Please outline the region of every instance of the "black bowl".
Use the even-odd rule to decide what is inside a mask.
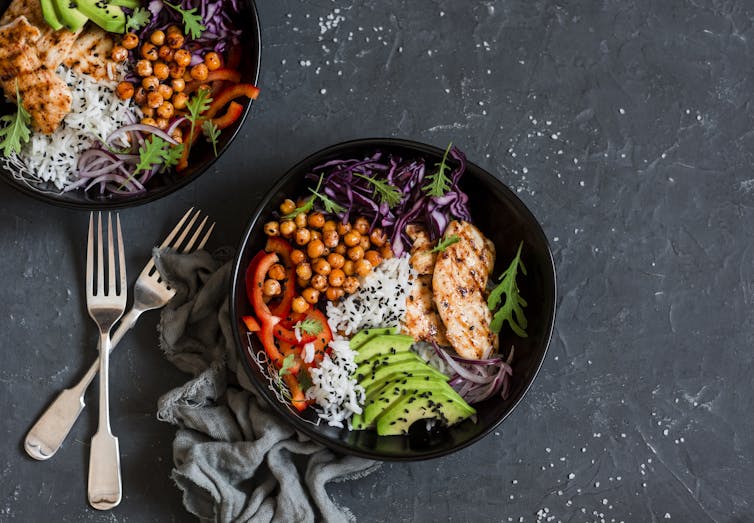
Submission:
[[[496,397],[475,405],[478,413],[476,422],[466,420],[454,426],[427,432],[422,424],[416,422],[407,436],[379,436],[373,431],[352,431],[330,427],[325,422],[315,426],[316,416],[311,408],[298,415],[277,399],[266,376],[250,356],[264,350],[255,336],[248,336],[240,318],[253,312],[246,299],[244,279],[245,270],[251,259],[265,245],[264,224],[285,198],[302,195],[308,183],[303,178],[314,166],[336,158],[366,157],[377,150],[399,154],[402,158],[425,157],[427,165],[439,164],[444,151],[432,146],[410,141],[394,139],[365,139],[335,145],[313,154],[290,169],[269,192],[253,215],[236,254],[231,290],[231,316],[234,321],[234,336],[251,380],[282,418],[313,439],[337,451],[379,460],[420,460],[449,454],[475,442],[491,431],[508,416],[526,394],[543,362],[551,336],[554,321],[556,297],[555,268],[547,240],[537,220],[513,192],[494,176],[470,162],[460,184],[469,197],[472,216],[475,223],[496,245],[498,259],[494,274],[500,274],[515,255],[520,241],[524,242],[522,257],[529,275],[519,279],[522,294],[529,304],[525,311],[528,319],[528,339],[514,338],[513,334],[501,339],[501,345],[514,342],[516,346],[510,394],[506,400]]]
[[[209,169],[235,138],[243,125],[251,108],[253,100],[245,100],[243,114],[236,122],[221,133],[216,157],[211,145],[204,140],[199,140],[192,148],[190,164],[182,173],[169,172],[157,175],[148,183],[146,192],[132,196],[118,196],[108,197],[76,190],[60,194],[52,184],[42,182],[30,184],[15,177],[0,165],[0,178],[18,190],[41,201],[64,207],[86,210],[104,210],[131,207],[151,202],[168,195],[192,182]],[[242,81],[257,84],[259,74],[261,54],[261,33],[255,0],[241,0],[242,13],[239,19],[243,33],[242,42],[244,49],[241,65]],[[15,105],[3,101],[0,105],[0,113],[5,114],[15,110]],[[0,0],[0,13],[4,12],[9,2],[5,0]]]

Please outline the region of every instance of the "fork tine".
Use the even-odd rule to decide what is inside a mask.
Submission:
[[[97,256],[97,290],[96,295],[101,297],[104,293],[104,274],[103,251],[102,225],[101,212],[98,212]]]
[[[198,209],[187,225],[179,237],[175,241],[175,242],[168,247],[172,247],[174,250],[178,250],[188,235],[188,234],[201,213]]]
[[[177,235],[185,221],[186,221],[194,208],[192,206],[183,216],[177,224],[165,239],[159,248],[164,248],[169,246],[175,236]]]
[[[94,233],[93,228],[93,212],[90,212],[90,216],[88,234],[87,249],[86,272],[86,292],[88,297],[94,294],[94,241],[93,237]]]
[[[214,229],[215,225],[215,222],[213,222],[209,229],[197,247],[197,250],[202,250],[205,246]]]
[[[108,244],[108,290],[107,295],[112,296],[116,295],[116,283],[115,279],[116,265],[113,233],[111,213],[108,212],[107,228]]]
[[[119,267],[120,277],[120,285],[119,294],[125,297],[127,284],[125,260],[121,224],[119,214],[116,214],[117,232],[118,256],[120,263]]]
[[[203,220],[199,225],[197,229],[192,236],[187,244],[183,249],[183,253],[189,253],[202,231],[209,217],[205,216]]]

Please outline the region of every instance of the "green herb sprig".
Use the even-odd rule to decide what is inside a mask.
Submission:
[[[194,97],[188,100],[186,107],[189,113],[187,117],[191,124],[189,139],[194,136],[194,132],[197,124],[198,124],[202,114],[209,108],[212,102],[209,89],[199,89]]]
[[[137,31],[141,29],[149,23],[151,19],[151,13],[148,9],[139,7],[140,8],[135,9],[132,14],[128,18],[126,25],[126,32],[131,31]]]
[[[358,173],[355,173],[356,176],[365,180],[371,183],[374,189],[374,194],[378,196],[381,203],[386,203],[391,209],[400,203],[403,195],[399,189],[385,181],[381,180]]]
[[[301,213],[307,213],[312,210],[315,202],[317,199],[321,202],[325,212],[332,214],[342,213],[346,209],[325,195],[319,192],[323,180],[324,174],[321,174],[317,185],[315,189],[308,188],[313,195],[304,203],[296,208],[291,212],[281,217],[282,220],[288,220],[293,219]]]
[[[297,323],[296,326],[297,327],[307,334],[316,336],[318,334],[323,330],[323,326],[321,322],[314,318],[309,318],[304,320]]]
[[[427,179],[429,183],[423,186],[423,191],[431,197],[441,197],[451,188],[451,181],[445,173],[449,168],[447,161],[448,156],[452,146],[450,142],[443,156],[441,163],[436,164],[438,168],[436,172],[428,175]]]
[[[141,172],[152,169],[156,165],[161,164],[163,169],[171,167],[177,163],[181,156],[183,149],[183,144],[173,145],[155,134],[150,139],[146,140],[144,146],[139,147],[139,159],[132,177]]]
[[[206,28],[202,23],[202,16],[196,13],[197,8],[188,9],[184,9],[178,5],[174,5],[163,0],[163,3],[175,10],[182,16],[185,33],[190,36],[191,39],[199,39]]]
[[[15,114],[0,116],[0,123],[4,124],[0,131],[0,149],[2,149],[4,157],[8,157],[12,154],[19,154],[23,145],[29,141],[31,133],[30,127],[31,119],[30,115],[23,105],[17,82],[16,83],[16,101],[17,109]]]
[[[460,236],[452,234],[440,240],[437,246],[433,248],[430,252],[434,253],[443,252],[450,246],[460,241]]]
[[[519,268],[523,274],[527,274],[525,267],[521,259],[521,254],[523,243],[521,241],[515,258],[500,277],[500,283],[493,289],[488,298],[488,307],[491,311],[495,311],[490,327],[493,332],[499,333],[506,321],[517,335],[524,338],[528,336],[525,331],[528,323],[523,310],[527,305],[526,301],[521,295],[516,280]],[[500,305],[503,295],[505,296],[505,301]]]
[[[213,150],[216,158],[218,154],[217,149],[218,139],[221,131],[217,126],[212,120],[205,120],[202,124],[202,130],[204,134],[213,146]]]

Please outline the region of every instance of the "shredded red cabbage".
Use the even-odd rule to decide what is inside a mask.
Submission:
[[[449,383],[467,403],[474,404],[485,400],[499,393],[503,399],[507,399],[510,386],[510,379],[512,375],[512,369],[510,365],[513,355],[513,347],[507,361],[500,357],[476,360],[468,360],[452,354],[433,343],[434,350],[455,373]]]
[[[468,208],[468,197],[459,187],[459,181],[466,168],[466,157],[457,147],[451,147],[447,163],[452,163],[452,169],[449,175],[451,181],[449,190],[442,197],[429,197],[423,190],[427,167],[423,158],[405,161],[396,155],[384,155],[380,151],[364,159],[333,160],[315,167],[307,177],[316,180],[324,173],[321,190],[330,198],[344,207],[346,211],[336,214],[344,223],[352,217],[363,216],[371,221],[371,227],[381,227],[390,238],[393,251],[397,257],[406,252],[410,243],[406,230],[408,224],[419,224],[427,230],[432,240],[439,239],[450,221],[455,218],[471,222],[471,217]],[[369,181],[355,175],[362,175],[387,182],[402,192],[401,202],[392,208],[375,197],[374,187]]]

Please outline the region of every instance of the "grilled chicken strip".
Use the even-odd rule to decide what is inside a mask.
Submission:
[[[415,339],[445,345],[449,344],[445,334],[445,328],[437,312],[433,298],[432,285],[432,274],[435,262],[436,254],[431,252],[434,246],[425,230],[417,225],[409,225],[406,230],[413,243],[411,251],[410,263],[413,269],[418,273],[406,302],[403,330]]]
[[[100,28],[90,24],[77,38],[69,50],[63,64],[77,72],[86,74],[99,81],[109,78],[108,71],[109,57],[115,42],[110,35]]]
[[[446,336],[451,345],[459,356],[469,359],[487,358],[497,346],[499,337],[490,330],[492,315],[485,300],[487,281],[494,267],[495,255],[494,245],[472,224],[462,221],[451,221],[445,232],[445,238],[455,234],[460,240],[449,246],[437,256],[432,281],[433,295],[440,317],[446,328]]]
[[[39,40],[40,30],[29,23],[25,16],[20,16],[10,23],[0,27],[0,84],[9,99],[15,100],[17,88],[22,98],[24,107],[30,114],[34,127],[44,133],[51,134],[70,111],[72,100],[71,91],[62,79],[44,65],[36,50],[36,44]]]

